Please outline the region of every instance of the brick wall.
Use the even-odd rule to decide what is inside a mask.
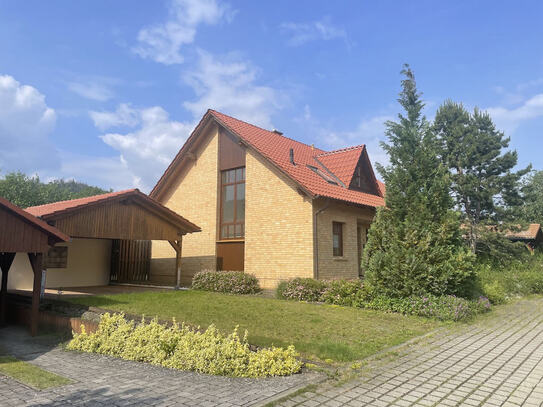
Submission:
[[[353,279],[359,276],[358,265],[357,226],[358,223],[365,227],[369,225],[373,218],[375,212],[371,209],[359,208],[343,204],[336,203],[332,203],[323,211],[317,215],[318,270],[317,275],[319,279]],[[332,234],[332,222],[339,222],[343,223],[343,256],[339,257],[333,257]],[[326,206],[326,202],[322,200],[316,200],[314,203],[314,212]]]
[[[183,236],[183,241],[181,266],[182,270],[182,285],[189,285],[195,272],[206,269],[216,269],[217,198],[218,166],[218,139],[217,128],[214,124],[209,130],[207,138],[195,153],[197,159],[177,177],[177,184],[171,187],[171,195],[162,201],[164,205],[183,216],[200,227],[203,231]],[[175,253],[168,242],[153,241],[152,250],[151,273],[150,278],[154,283],[175,284]]]
[[[269,163],[248,149],[246,157],[246,209],[245,220],[246,224],[245,247],[245,271],[255,275],[263,288],[275,288],[279,281],[299,277],[313,277],[313,235],[312,204],[310,199],[301,195],[297,191],[296,185],[284,176]]]

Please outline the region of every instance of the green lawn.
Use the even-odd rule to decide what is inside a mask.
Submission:
[[[70,383],[71,380],[47,371],[29,363],[21,361],[11,356],[0,356],[0,373],[11,377],[25,384],[41,390]]]
[[[250,343],[260,346],[283,346],[294,344],[297,350],[308,358],[339,361],[350,361],[364,358],[387,347],[399,344],[411,338],[428,332],[439,326],[438,322],[426,319],[352,308],[294,302],[256,296],[238,296],[190,290],[192,291],[149,292],[74,298],[69,301],[79,304],[151,317],[158,316],[161,320],[174,318],[179,322],[185,322],[194,326],[206,327],[212,323],[225,332],[230,332],[239,324],[241,334],[248,329]]]

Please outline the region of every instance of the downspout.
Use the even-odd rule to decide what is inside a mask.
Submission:
[[[318,215],[326,210],[330,205],[330,200],[327,200],[325,205],[314,213],[314,226],[313,230],[314,250],[314,279],[318,279],[319,275],[318,274],[319,267],[318,246]]]

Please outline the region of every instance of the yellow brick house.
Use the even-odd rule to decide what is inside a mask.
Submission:
[[[183,214],[201,227],[201,233],[188,236],[183,240],[181,266],[183,284],[189,285],[194,274],[201,270],[242,270],[257,276],[263,288],[274,288],[280,281],[298,277],[310,277],[322,279],[357,278],[361,273],[360,260],[369,226],[373,219],[377,207],[384,205],[384,185],[377,180],[364,145],[328,152],[286,137],[276,130],[269,131],[209,109],[152,191],[150,196],[174,211]],[[152,242],[151,281],[171,283],[175,252],[166,242]]]

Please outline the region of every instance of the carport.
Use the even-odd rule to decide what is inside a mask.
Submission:
[[[2,272],[2,284],[0,292],[0,324],[5,325],[6,318],[8,275],[16,253],[23,253],[27,255],[31,266],[33,276],[32,305],[30,327],[32,336],[37,333],[39,312],[40,295],[41,291],[43,270],[43,255],[48,252],[49,248],[60,242],[68,241],[69,237],[52,226],[19,208],[0,196],[0,268]]]
[[[171,271],[172,280],[178,288],[181,276],[180,264],[182,245],[182,238],[185,234],[200,231],[199,227],[136,189],[122,191],[27,208],[27,212],[38,217],[71,237],[71,242],[50,252],[47,260],[49,267],[47,279],[51,282],[47,287],[68,287],[102,285],[112,282],[121,283],[151,284],[149,276],[152,240],[167,240],[176,252],[176,266]],[[88,283],[90,274],[95,273],[99,269],[107,273],[107,280],[92,284]],[[99,265],[93,269],[87,266],[98,261]]]

